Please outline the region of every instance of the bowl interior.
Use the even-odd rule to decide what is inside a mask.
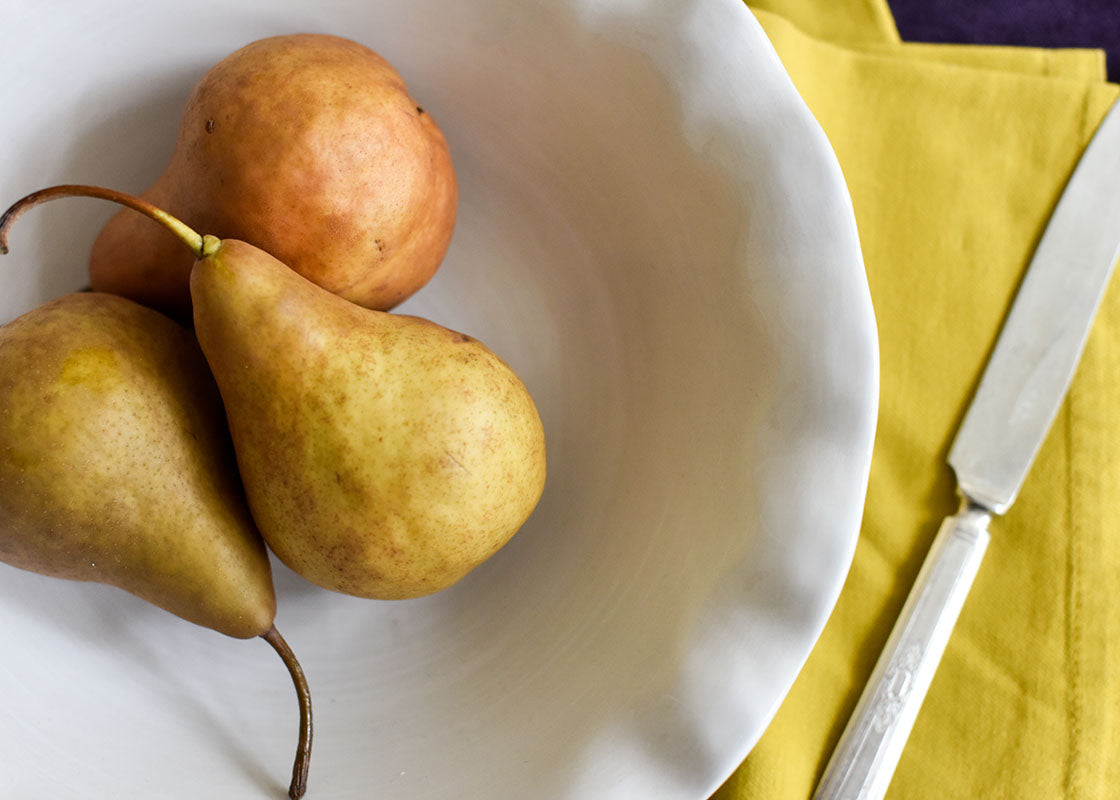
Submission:
[[[461,213],[448,259],[430,285],[400,308],[479,337],[513,365],[537,400],[547,435],[549,480],[537,512],[507,547],[456,586],[432,597],[394,603],[359,600],[319,590],[276,563],[280,628],[298,654],[312,683],[317,725],[311,780],[313,794],[335,798],[707,797],[753,746],[802,664],[839,592],[858,530],[875,416],[876,368],[874,325],[847,196],[832,154],[749,12],[736,2],[460,2],[198,2],[190,16],[208,20],[205,37],[187,36],[173,4],[112,0],[50,16],[19,0],[0,55],[8,69],[46,51],[24,82],[0,87],[6,109],[0,163],[7,200],[54,182],[94,182],[139,193],[160,173],[171,151],[180,110],[193,81],[226,53],[261,36],[307,30],[347,34],[393,61],[449,140],[460,181]],[[82,787],[85,796],[187,797],[200,774],[227,797],[281,796],[295,739],[295,701],[282,666],[263,642],[236,642],[184,623],[113,588],[63,583],[1,566],[0,605],[10,647],[0,669],[8,700],[0,712],[0,750],[15,759],[15,796],[44,799]],[[19,222],[1,280],[0,319],[7,320],[52,296],[82,286],[89,243],[113,208],[90,200],[67,200],[36,210]]]

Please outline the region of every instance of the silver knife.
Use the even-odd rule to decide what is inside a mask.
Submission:
[[[886,790],[989,542],[988,522],[1010,508],[1065,396],[1120,249],[1120,101],[1109,110],[1079,161],[1040,241],[949,456],[962,500],[959,513],[944,520],[868,683],[818,785],[814,800],[881,800]]]

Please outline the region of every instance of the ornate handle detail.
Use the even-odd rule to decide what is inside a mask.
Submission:
[[[876,732],[882,734],[895,724],[914,686],[915,672],[920,664],[922,652],[918,644],[912,644],[895,653],[884,674],[882,683],[878,686],[877,693],[871,704],[874,714],[871,724]]]
[[[985,509],[966,501],[957,515],[945,519],[867,685],[827,767],[813,800],[879,800],[883,797],[984,554],[990,539],[987,527],[992,515]]]

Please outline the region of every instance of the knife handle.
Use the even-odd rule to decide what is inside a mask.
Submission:
[[[992,515],[985,509],[965,500],[959,513],[944,520],[894,628],[819,783],[813,800],[881,800],[885,794],[904,746],[979,567],[990,538],[987,527]]]

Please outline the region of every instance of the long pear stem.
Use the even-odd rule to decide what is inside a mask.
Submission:
[[[298,696],[300,715],[300,725],[298,745],[294,763],[289,793],[290,800],[299,800],[306,792],[312,740],[312,717],[310,693],[307,681],[302,669],[293,652],[274,626],[260,637],[268,642],[278,653],[290,672]]]
[[[23,212],[41,203],[57,198],[81,196],[109,200],[137,211],[162,224],[181,240],[200,259],[211,253],[218,240],[210,236],[202,236],[177,218],[142,199],[111,189],[85,185],[59,185],[34,192],[17,201],[0,216],[0,254],[8,253],[8,229]]]

